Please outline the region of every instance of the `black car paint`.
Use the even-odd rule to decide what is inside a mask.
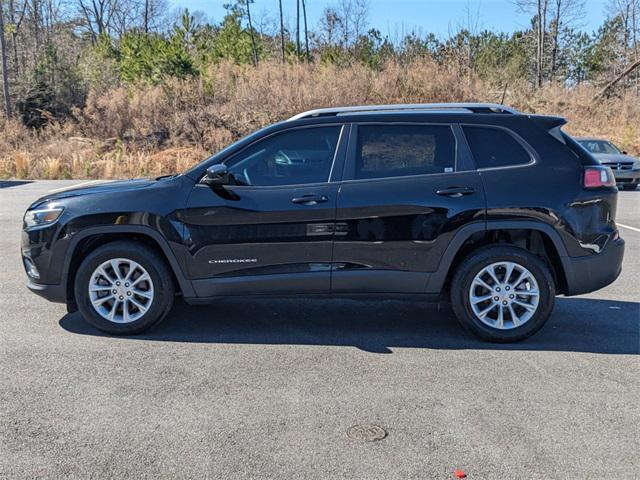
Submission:
[[[29,281],[32,290],[55,301],[71,301],[68,285],[73,273],[72,265],[78,246],[92,236],[118,233],[144,235],[156,242],[169,261],[185,299],[195,301],[222,295],[300,293],[439,293],[458,249],[472,234],[493,229],[534,229],[546,233],[555,247],[569,285],[565,294],[575,294],[599,288],[619,275],[623,246],[614,222],[617,190],[611,187],[588,191],[582,188],[583,165],[592,163],[592,157],[572,150],[549,135],[549,128],[561,122],[552,117],[531,117],[520,115],[445,113],[387,113],[306,119],[276,124],[246,137],[182,175],[163,179],[114,182],[69,190],[38,199],[32,206],[48,203],[66,208],[55,225],[23,231],[22,253],[38,267],[42,277]],[[339,123],[345,126],[330,179],[328,183],[285,187],[209,186],[201,182],[207,167],[232,156],[255,141],[286,129]],[[457,140],[456,169],[454,173],[366,180],[343,178],[345,162],[353,161],[353,139],[358,123],[397,123],[411,122],[452,125]],[[508,129],[529,146],[533,160],[529,165],[477,171],[460,126],[466,124],[491,125]],[[291,203],[292,198],[304,195],[319,195],[327,201],[313,205]],[[437,194],[462,187],[464,194]],[[591,272],[597,264],[605,271],[600,276]]]

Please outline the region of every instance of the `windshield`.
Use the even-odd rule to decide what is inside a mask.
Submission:
[[[590,152],[597,154],[619,154],[622,152],[610,142],[602,140],[581,140],[578,142]]]

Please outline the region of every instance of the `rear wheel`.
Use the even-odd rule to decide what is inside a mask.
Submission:
[[[162,320],[170,310],[174,297],[174,287],[171,273],[163,260],[154,252],[143,245],[135,242],[118,241],[104,245],[93,252],[83,261],[78,270],[75,281],[75,296],[78,308],[86,320],[98,329],[113,334],[133,334],[142,332]]]
[[[637,184],[622,184],[621,186],[622,190],[636,190]]]
[[[460,264],[453,278],[451,289],[452,306],[457,318],[464,327],[482,339],[495,342],[512,342],[521,340],[535,334],[546,322],[553,308],[555,296],[555,284],[549,269],[542,260],[529,252],[515,247],[506,246],[487,247],[473,253]]]

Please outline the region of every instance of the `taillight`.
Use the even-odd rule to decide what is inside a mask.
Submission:
[[[609,167],[599,166],[589,166],[584,168],[584,187],[588,189],[607,187],[612,187],[616,185],[614,175]]]

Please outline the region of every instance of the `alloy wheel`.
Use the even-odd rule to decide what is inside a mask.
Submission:
[[[529,270],[518,263],[504,261],[490,264],[478,272],[471,283],[469,294],[469,299],[472,311],[479,320],[489,327],[502,330],[508,330],[520,327],[531,319],[537,310],[540,299],[540,291],[535,277]]]
[[[116,258],[104,262],[95,269],[90,278],[88,289],[89,296],[92,306],[101,317],[111,322],[124,324],[133,322],[141,318],[150,308],[154,299],[154,287],[151,277],[144,267],[132,260],[124,258]]]

